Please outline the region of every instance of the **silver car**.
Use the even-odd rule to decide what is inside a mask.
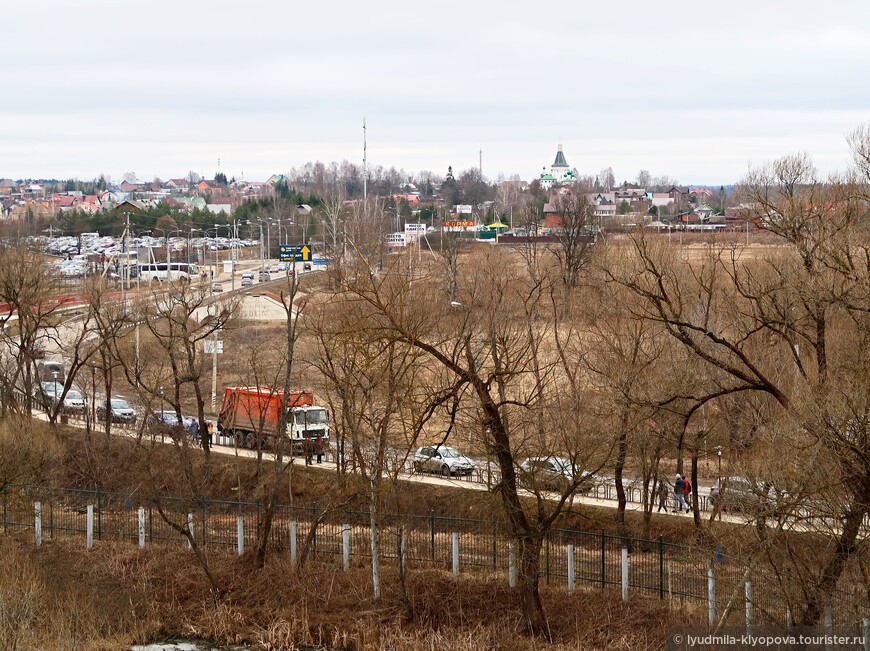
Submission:
[[[569,458],[551,457],[536,457],[528,458],[520,464],[519,468],[521,481],[531,486],[560,491],[567,487],[577,479],[581,489],[587,491],[591,489],[594,478],[588,471],[578,472],[576,467]]]
[[[443,446],[423,446],[418,449],[413,460],[413,470],[418,473],[427,472],[438,473],[446,477],[472,474],[474,467],[473,461],[454,448]]]

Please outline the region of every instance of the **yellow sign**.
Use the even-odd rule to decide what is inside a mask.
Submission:
[[[311,249],[306,245],[301,248],[302,258],[303,261],[310,261],[310,257]]]

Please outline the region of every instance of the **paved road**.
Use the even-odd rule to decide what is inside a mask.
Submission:
[[[482,482],[456,478],[446,478],[439,475],[414,473],[401,471],[396,477],[400,481],[478,491],[489,491],[488,486]],[[571,497],[569,504],[592,506],[614,510],[618,505],[614,499],[578,494]],[[225,456],[232,456],[242,459],[257,459],[257,451],[232,446],[212,445],[212,453]],[[112,430],[116,435],[134,439],[138,438],[135,431],[114,425]],[[313,467],[326,471],[337,472],[337,463],[330,461],[324,461],[320,464],[313,463]],[[731,514],[726,514],[721,517],[722,521],[738,524],[746,524],[745,518]],[[625,509],[630,512],[642,512],[642,504],[638,502],[629,502]],[[274,453],[263,451],[262,456],[265,461],[274,461]],[[692,515],[683,513],[679,514],[668,512],[667,517],[688,518]],[[84,429],[84,423],[70,420],[70,425]],[[535,497],[534,493],[527,490],[520,490],[522,496]],[[36,417],[47,420],[45,413],[35,412]],[[298,465],[304,462],[300,457],[294,457],[293,462]],[[545,494],[546,498],[556,500],[557,494]],[[166,439],[164,443],[170,446],[173,441]],[[666,515],[663,513],[656,513],[656,517]]]

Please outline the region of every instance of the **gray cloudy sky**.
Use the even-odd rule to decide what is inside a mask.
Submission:
[[[367,116],[370,165],[443,172],[477,165],[480,148],[486,176],[518,174],[529,180],[551,163],[561,138],[569,164],[590,175],[611,165],[618,180],[635,177],[641,167],[689,183],[726,183],[738,180],[750,165],[798,150],[808,151],[823,172],[844,167],[849,159],[844,135],[870,118],[870,4],[866,0],[701,2],[620,0],[605,2],[334,1],[330,2],[155,0],[9,0],[4,6],[0,47],[5,73],[0,92],[0,177],[90,177],[135,171],[141,179],[182,176],[192,169],[211,177],[220,158],[223,172],[256,180],[312,160],[361,160],[362,117]]]

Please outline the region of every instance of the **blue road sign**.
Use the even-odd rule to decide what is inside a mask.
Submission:
[[[279,260],[283,262],[308,261],[312,261],[312,249],[306,244],[301,245],[279,245]]]

